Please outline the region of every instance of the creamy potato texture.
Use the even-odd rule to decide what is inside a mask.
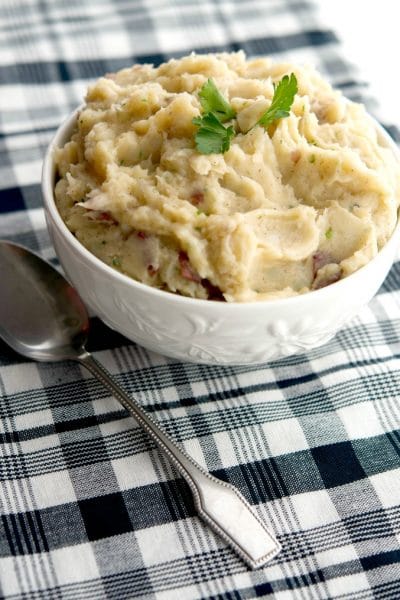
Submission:
[[[192,297],[241,301],[260,300],[303,293],[330,284],[364,266],[386,242],[395,228],[400,194],[399,164],[396,157],[385,145],[362,106],[346,100],[311,68],[273,62],[267,58],[248,60],[242,52],[230,54],[191,55],[159,66],[137,65],[99,79],[88,91],[85,105],[79,112],[76,129],[69,142],[55,152],[59,175],[55,190],[57,206],[65,223],[83,245],[107,264],[145,284]],[[191,121],[202,112],[198,93],[209,77],[238,114],[232,122],[236,131],[227,153],[202,155],[196,149],[194,137],[198,128]],[[297,76],[298,90],[289,115],[266,128],[255,124],[271,103],[275,84],[292,71]]]

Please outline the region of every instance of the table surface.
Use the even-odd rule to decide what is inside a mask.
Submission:
[[[329,343],[318,349],[266,365],[229,368],[184,364],[141,349],[93,318],[90,350],[189,453],[210,471],[237,486],[259,514],[273,528],[282,545],[282,552],[266,566],[253,572],[197,518],[187,486],[124,410],[81,367],[70,364],[35,364],[24,360],[0,342],[0,503],[0,596],[9,599],[66,599],[139,598],[175,600],[275,598],[364,600],[369,598],[396,599],[400,597],[400,407],[400,262],[396,262],[375,299]],[[44,220],[39,185],[43,153],[61,119],[79,104],[89,80],[137,61],[159,62],[194,49],[200,51],[244,48],[249,55],[271,54],[277,59],[312,62],[349,97],[366,102],[398,141],[397,119],[386,103],[378,104],[364,74],[348,62],[358,63],[356,54],[338,42],[340,0],[332,17],[317,14],[312,2],[297,0],[205,0],[201,3],[187,0],[5,0],[0,6],[0,236],[27,245],[57,264]]]

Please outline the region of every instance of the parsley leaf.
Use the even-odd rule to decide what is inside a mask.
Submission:
[[[236,113],[219,91],[212,79],[209,79],[202,87],[199,93],[200,102],[204,112],[207,113],[214,113],[219,119],[221,123],[229,120],[235,117]]]
[[[195,136],[196,146],[197,150],[202,154],[221,153],[226,152],[230,146],[230,141],[234,134],[234,130],[232,126],[224,127],[218,118],[214,113],[210,112],[203,116],[194,118],[192,121],[199,128]]]
[[[290,77],[286,74],[276,86],[274,83],[274,95],[270,106],[257,122],[257,124],[267,127],[274,121],[278,119],[284,118],[289,116],[290,109],[293,103],[294,97],[298,90],[297,79],[293,72]]]

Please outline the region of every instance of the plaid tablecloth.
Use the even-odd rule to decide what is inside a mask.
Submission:
[[[73,364],[36,364],[28,362],[0,343],[1,483],[0,566],[1,595],[5,598],[74,599],[131,598],[235,600],[270,596],[280,600],[333,598],[350,600],[400,598],[400,408],[400,262],[396,263],[376,298],[330,343],[314,351],[263,366],[228,368],[183,364],[143,350],[93,319],[90,348],[123,386],[134,395],[195,458],[216,475],[235,484],[263,518],[271,523],[284,549],[268,566],[252,572],[196,517],[188,487],[128,415],[92,377]],[[56,260],[45,226],[39,187],[41,162],[44,151],[59,121],[80,102],[89,80],[137,61],[157,63],[190,50],[207,51],[244,48],[249,55],[271,54],[280,59],[312,62],[352,99],[365,98],[365,86],[341,56],[335,33],[319,22],[312,4],[298,0],[172,0],[1,0],[0,9],[0,236],[29,246],[50,260]],[[395,137],[398,130],[385,123]]]

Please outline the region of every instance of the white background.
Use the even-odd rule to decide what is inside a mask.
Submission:
[[[343,44],[343,51],[348,61],[356,65],[360,71],[361,79],[370,82],[370,94],[377,99],[380,105],[379,117],[386,123],[400,125],[400,0],[319,0],[320,13],[325,23],[337,33]]]

